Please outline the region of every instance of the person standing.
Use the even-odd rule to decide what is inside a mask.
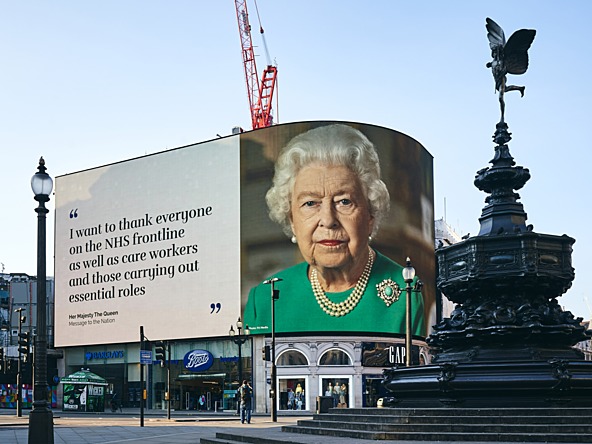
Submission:
[[[340,389],[339,383],[336,381],[335,385],[333,387],[333,391],[332,395],[333,399],[333,407],[337,407],[339,403]]]
[[[295,395],[291,388],[289,388],[287,389],[288,397],[288,406],[287,404],[288,410],[293,410],[295,406]]]
[[[342,382],[339,398],[340,396],[340,401],[339,401],[342,407],[347,407],[347,396],[346,398],[347,392],[347,386],[343,383]]]
[[[247,380],[243,380],[242,386],[239,388],[240,398],[240,415],[241,423],[244,423],[245,421],[250,424],[251,420],[251,411],[252,393],[252,389]]]

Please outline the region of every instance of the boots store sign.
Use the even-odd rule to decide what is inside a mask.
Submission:
[[[207,370],[213,365],[214,361],[213,355],[209,351],[205,350],[198,349],[188,352],[184,357],[184,367],[189,370],[193,372],[199,372]]]

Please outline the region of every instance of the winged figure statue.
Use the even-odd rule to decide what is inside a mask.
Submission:
[[[506,42],[504,33],[502,29],[496,22],[489,18],[486,18],[486,23],[487,35],[492,53],[493,60],[485,65],[492,69],[492,73],[495,81],[495,87],[499,94],[499,98],[501,113],[501,122],[504,122],[504,113],[505,109],[504,94],[508,91],[520,91],[522,97],[524,95],[525,86],[506,85],[506,74],[521,75],[527,71],[529,61],[528,52],[537,31],[529,29],[523,29],[515,31]]]

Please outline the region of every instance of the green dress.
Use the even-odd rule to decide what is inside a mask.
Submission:
[[[345,332],[349,333],[394,334],[405,335],[406,292],[402,274],[403,267],[376,251],[376,256],[365,291],[356,307],[346,315],[339,317],[331,316],[323,311],[316,300],[308,276],[308,264],[303,262],[272,275],[283,280],[274,284],[274,288],[279,291],[279,298],[275,302],[275,333],[286,333]],[[249,327],[251,334],[271,334],[271,284],[261,284],[251,289],[243,317],[245,325]],[[425,336],[425,324],[423,299],[420,292],[412,291],[412,335],[417,336]],[[326,294],[332,302],[339,303],[346,299],[353,290],[343,292]],[[396,293],[393,283],[397,283],[401,291],[398,300],[394,301]],[[382,283],[383,290],[379,291],[376,286]],[[387,303],[379,295],[386,295]]]

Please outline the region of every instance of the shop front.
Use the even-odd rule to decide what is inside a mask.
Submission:
[[[65,365],[64,373],[68,375],[83,368],[102,377],[106,384],[104,388],[104,396],[107,401],[116,400],[117,404],[125,408],[139,407],[141,394],[139,372],[139,344],[116,344],[111,345],[88,347],[73,347],[65,349],[64,357]],[[62,391],[65,392],[65,387],[62,383]]]
[[[315,411],[318,397],[331,398],[331,408],[375,407],[379,399],[385,395],[382,385],[382,370],[405,363],[405,347],[403,338],[382,338],[342,337],[337,340],[316,337],[276,338],[277,391],[277,406],[278,412],[301,411]],[[270,339],[263,336],[253,336],[242,346],[239,360],[238,346],[229,339],[170,341],[171,354],[170,367],[161,367],[159,360],[144,366],[148,409],[167,410],[169,399],[171,409],[177,411],[237,411],[236,391],[243,379],[251,381],[254,391],[254,410],[261,413],[270,413],[271,368],[268,361],[253,358],[253,350],[259,350]],[[66,375],[84,367],[106,379],[105,396],[109,402],[112,397],[125,408],[139,408],[142,391],[140,380],[139,343],[96,347],[80,347],[68,349],[66,355]],[[424,342],[414,341],[412,348],[414,364],[429,362]]]
[[[382,383],[383,379],[382,372],[383,368],[391,368],[397,365],[402,366],[406,364],[406,349],[404,344],[387,341],[374,341],[370,342],[362,342],[361,347],[361,364],[365,369],[362,381],[362,407],[377,407],[379,399],[389,395]],[[412,365],[422,365],[428,362],[429,357],[426,348],[418,345],[412,345],[411,350],[411,361]]]
[[[240,365],[238,355],[238,346],[229,340],[182,340],[171,342],[170,377],[167,366],[161,367],[159,360],[144,366],[145,382],[147,389],[147,409],[167,409],[167,398],[171,403],[171,410],[210,411],[233,410],[237,408],[235,395],[242,379],[251,380],[252,375],[251,360],[252,353],[250,340],[242,345]],[[84,368],[103,377],[106,383],[105,390],[105,398],[109,401],[113,398],[125,408],[139,408],[142,391],[141,383],[140,348],[139,343],[87,347],[74,347],[66,349],[65,358],[65,373],[69,374],[79,369]],[[169,380],[171,387],[166,387]]]
[[[279,412],[286,412],[296,410],[315,411],[322,397],[323,405],[338,408],[361,407],[376,407],[379,398],[385,395],[382,385],[382,370],[405,364],[405,346],[403,338],[385,338],[375,337],[371,342],[362,337],[341,337],[337,340],[320,337],[276,337],[276,355],[278,398],[276,407]],[[255,406],[257,412],[270,412],[269,391],[271,387],[271,367],[269,361],[255,361],[255,389],[256,393]],[[414,340],[412,347],[414,365],[429,362],[426,345],[423,341]],[[269,338],[260,336],[254,339],[254,348],[257,349],[269,344]]]
[[[250,340],[242,346],[240,363],[238,356],[238,346],[227,340],[213,340],[209,341],[181,341],[171,342],[171,353],[170,370],[167,366],[151,365],[149,378],[151,390],[149,396],[151,409],[167,409],[167,395],[170,391],[171,410],[212,411],[237,410],[236,392],[243,379],[251,380],[251,351]],[[170,388],[167,389],[167,381],[170,381]]]

